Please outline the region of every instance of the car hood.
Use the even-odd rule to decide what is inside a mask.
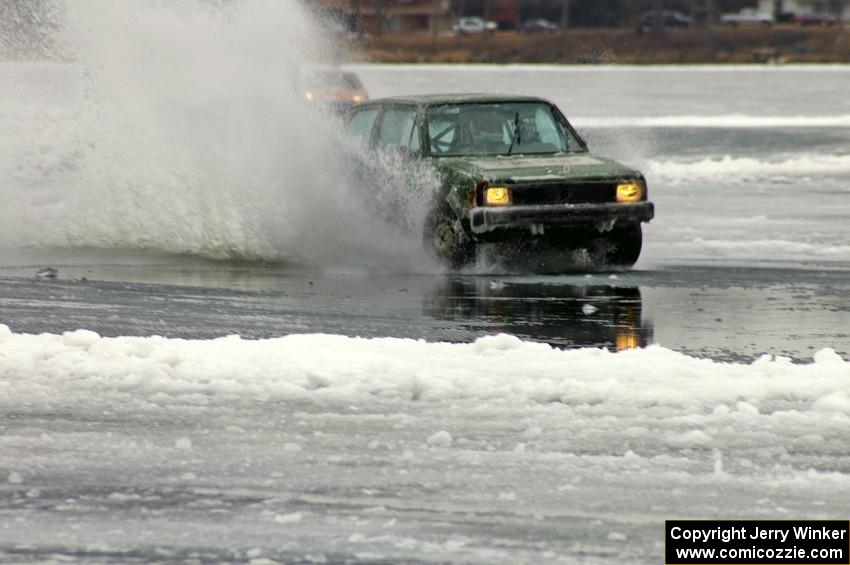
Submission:
[[[549,182],[560,180],[574,181],[613,178],[636,178],[642,176],[640,172],[608,159],[588,153],[541,155],[481,156],[447,157],[435,159],[437,167],[456,174],[484,181],[506,183]]]

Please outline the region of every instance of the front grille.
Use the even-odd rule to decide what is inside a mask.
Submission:
[[[616,183],[608,182],[595,182],[593,183],[551,184],[529,185],[516,185],[512,187],[513,203],[517,205],[538,205],[576,203],[607,203],[616,201]]]

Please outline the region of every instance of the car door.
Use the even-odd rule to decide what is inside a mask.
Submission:
[[[342,150],[340,154],[345,167],[346,175],[345,181],[351,193],[361,201],[370,201],[373,197],[371,187],[380,174],[380,169],[373,155],[376,131],[382,108],[380,104],[369,103],[357,107],[348,113],[344,121],[344,130],[347,139],[341,144]]]
[[[391,222],[410,230],[417,220],[412,215],[417,199],[430,196],[433,191],[431,180],[434,176],[427,174],[426,165],[421,158],[422,154],[421,116],[416,106],[411,104],[385,105],[380,116],[374,144],[381,170],[376,195]]]
[[[380,125],[377,132],[375,146],[378,150],[387,153],[397,153],[408,159],[417,158],[421,155],[421,138],[418,112],[415,106],[405,105],[398,106],[388,106],[384,108],[380,118]]]

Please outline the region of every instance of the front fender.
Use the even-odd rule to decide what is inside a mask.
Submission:
[[[440,183],[435,195],[435,200],[440,203],[445,203],[460,221],[466,221],[470,205],[470,191],[474,191],[476,186],[481,181],[473,176],[459,173],[455,171],[447,170],[440,170],[439,175]]]

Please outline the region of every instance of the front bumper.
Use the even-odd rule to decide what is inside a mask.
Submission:
[[[533,228],[537,226],[574,227],[612,225],[618,223],[637,223],[650,221],[654,216],[654,204],[650,202],[637,202],[635,203],[606,203],[489,207],[476,207],[469,211],[470,226],[473,233],[480,234],[499,229]]]

